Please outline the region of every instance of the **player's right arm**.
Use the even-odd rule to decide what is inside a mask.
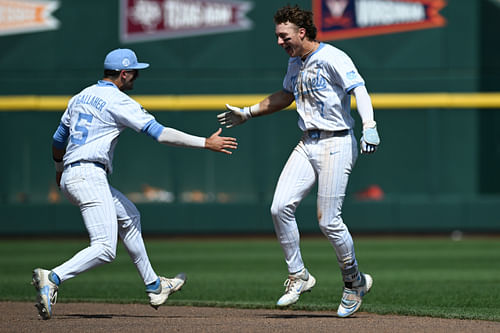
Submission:
[[[217,152],[221,152],[227,154],[233,154],[229,149],[237,149],[237,139],[230,137],[224,137],[220,136],[221,130],[220,128],[209,137],[208,138],[192,135],[173,128],[163,126],[155,120],[153,118],[141,131],[152,137],[158,142],[164,144],[173,146],[195,148],[202,148],[211,150]]]
[[[294,100],[294,95],[291,93],[284,90],[281,90],[270,95],[260,102],[252,106],[240,108],[226,104],[226,107],[229,111],[222,113],[217,116],[219,123],[227,128],[230,128],[242,124],[250,118],[262,116],[279,111],[289,106]]]

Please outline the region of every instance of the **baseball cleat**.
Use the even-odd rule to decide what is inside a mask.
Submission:
[[[156,289],[148,288],[147,287],[146,292],[149,297],[151,306],[156,309],[161,305],[168,299],[169,295],[181,289],[185,283],[187,278],[185,273],[178,273],[174,278],[170,279],[163,277],[159,277],[159,285]]]
[[[277,305],[278,306],[282,307],[291,305],[297,302],[301,294],[305,292],[309,292],[315,286],[316,280],[305,268],[302,270],[294,274],[289,275],[288,279],[285,281],[284,286],[286,287],[284,295],[278,300]]]
[[[347,317],[352,315],[359,310],[362,302],[362,298],[369,292],[373,284],[373,280],[371,276],[367,274],[360,273],[361,282],[359,286],[348,288],[344,287],[342,299],[337,311],[338,317]]]
[[[56,284],[49,280],[50,271],[38,268],[33,271],[32,284],[37,290],[37,302],[35,306],[38,310],[40,316],[45,320],[50,319],[53,313],[53,305],[56,304],[58,288]]]

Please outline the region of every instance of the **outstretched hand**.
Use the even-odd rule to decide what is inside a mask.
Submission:
[[[249,107],[241,108],[236,107],[226,104],[226,109],[230,111],[228,111],[221,113],[217,116],[219,123],[227,128],[230,128],[241,124],[247,121],[251,116],[250,109]]]
[[[236,138],[230,137],[223,137],[219,136],[223,129],[220,128],[208,138],[206,140],[205,144],[205,148],[216,152],[220,152],[228,154],[232,154],[232,151],[227,149],[237,149],[238,144]]]

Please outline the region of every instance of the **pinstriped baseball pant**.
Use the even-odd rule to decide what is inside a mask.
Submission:
[[[118,236],[122,239],[123,243],[145,284],[155,282],[158,278],[151,265],[145,247],[142,236],[140,220],[140,214],[134,204],[120,192],[109,185],[105,171],[91,163],[86,163],[79,166],[67,168],[62,175],[61,188],[66,197],[74,204],[79,206],[84,222],[90,238],[90,246],[82,250],[61,265],[53,269],[62,281],[72,278],[81,273],[115,259]]]
[[[348,135],[328,137],[320,139],[313,139],[305,134],[291,154],[279,178],[272,203],[271,210],[275,231],[284,253],[289,272],[294,273],[305,268],[300,249],[300,237],[295,214],[296,209],[312,188],[317,180],[318,184],[317,203],[317,214],[320,229],[333,246],[344,281],[349,282],[353,280],[357,273],[357,264],[352,237],[341,216],[341,211],[349,176],[357,158],[357,142],[351,130]]]

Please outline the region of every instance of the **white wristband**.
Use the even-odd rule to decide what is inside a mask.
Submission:
[[[55,167],[56,172],[62,172],[64,169],[64,162],[62,161],[56,162],[58,161],[54,161]]]
[[[247,119],[254,117],[253,116],[253,115],[251,111],[251,107],[244,107],[242,110],[246,120]]]
[[[257,115],[260,109],[260,107],[259,103],[256,104],[249,107],[248,108],[250,116],[251,117],[253,117]]]
[[[363,129],[369,128],[373,128],[376,127],[376,122],[372,120],[368,121],[363,123]]]

